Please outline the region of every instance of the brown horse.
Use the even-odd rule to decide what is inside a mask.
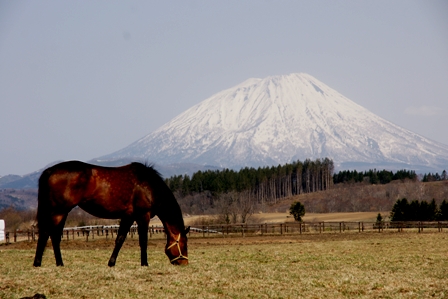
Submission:
[[[97,166],[77,161],[70,161],[61,163],[46,169],[40,177],[39,182],[37,219],[38,223],[39,235],[34,263],[35,267],[41,266],[42,256],[49,237],[51,237],[57,266],[63,266],[60,245],[63,229],[68,213],[76,206],[97,217],[112,219],[121,219],[120,225],[115,243],[115,247],[108,263],[110,267],[114,266],[121,247],[132,224],[136,221],[138,225],[139,243],[141,250],[141,266],[147,266],[147,250],[149,219],[157,215],[162,222],[167,236],[165,252],[172,264],[177,265],[188,265],[187,240],[187,234],[190,228],[185,228],[180,208],[173,194],[163,180],[158,172],[151,167],[140,163],[132,163],[128,165],[114,168]]]

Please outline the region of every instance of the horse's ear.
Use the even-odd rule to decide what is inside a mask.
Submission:
[[[185,234],[188,234],[190,230],[190,226],[188,226],[185,230]]]

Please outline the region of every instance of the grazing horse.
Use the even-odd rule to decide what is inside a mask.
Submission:
[[[114,266],[119,252],[132,224],[136,221],[138,225],[139,243],[141,250],[141,266],[148,266],[147,255],[148,228],[150,219],[156,215],[161,219],[167,236],[165,252],[172,264],[177,265],[188,265],[187,240],[187,234],[190,228],[185,228],[181,210],[173,194],[163,180],[158,172],[151,167],[140,163],[133,163],[120,167],[101,167],[77,161],[69,161],[52,166],[44,171],[39,179],[37,218],[39,234],[34,262],[35,267],[41,266],[42,257],[47,241],[51,237],[57,266],[63,266],[60,245],[63,229],[68,213],[76,206],[97,217],[111,219],[121,219],[114,249],[108,263],[110,267]]]

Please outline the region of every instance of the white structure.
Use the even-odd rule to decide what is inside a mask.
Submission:
[[[5,238],[5,221],[2,219],[0,219],[0,241],[3,241]]]

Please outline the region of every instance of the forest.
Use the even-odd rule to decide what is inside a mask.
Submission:
[[[332,160],[326,158],[324,159],[298,161],[288,164],[269,167],[249,168],[244,168],[239,171],[230,170],[228,169],[204,172],[200,171],[193,174],[191,178],[187,175],[174,176],[165,180],[166,183],[174,193],[181,197],[191,196],[195,194],[205,192],[210,194],[210,196],[216,196],[233,192],[239,193],[243,192],[247,193],[257,201],[261,203],[274,203],[282,198],[305,193],[326,190],[333,184],[333,177],[334,165]]]
[[[356,183],[359,182],[367,182],[373,184],[385,184],[389,183],[394,180],[400,180],[409,179],[413,180],[417,179],[416,171],[408,170],[399,170],[396,172],[384,170],[378,171],[375,169],[370,169],[369,171],[359,172],[355,170],[351,171],[349,170],[341,171],[338,173],[333,175],[333,184],[352,182]]]
[[[423,179],[422,177],[422,182],[428,182],[441,181],[448,180],[448,175],[446,171],[447,170],[443,170],[442,174],[440,176],[438,173],[434,174],[432,173],[424,174]]]
[[[226,169],[222,170],[199,172],[194,173],[191,178],[187,175],[180,175],[171,177],[165,180],[170,189],[180,197],[184,197],[205,192],[213,196],[233,192],[245,192],[250,191],[251,195],[255,197],[258,202],[273,203],[283,198],[300,194],[326,190],[334,184],[363,182],[373,184],[387,184],[395,180],[418,180],[415,171],[409,170],[399,170],[395,172],[386,170],[377,171],[376,169],[362,172],[346,170],[334,173],[334,163],[330,158],[312,160],[296,161],[290,164],[259,168],[245,168],[238,171]],[[433,181],[446,179],[446,171],[441,175],[424,174],[423,181]]]
[[[391,209],[393,197],[407,192],[394,190],[402,185],[395,185],[379,196],[383,200],[377,200],[377,195],[369,194],[370,189],[364,187],[353,189],[349,186],[385,185],[393,181],[414,183],[408,188],[414,188],[413,184],[419,181],[415,171],[407,170],[390,171],[384,170],[379,171],[375,169],[361,172],[347,170],[334,173],[334,163],[330,158],[321,159],[300,161],[274,167],[245,168],[238,171],[228,169],[212,171],[196,172],[191,177],[187,175],[174,176],[165,180],[175,195],[184,212],[190,214],[215,214],[221,217],[219,221],[228,223],[245,222],[255,209],[260,210],[267,206],[281,205],[282,200],[297,195],[329,190],[326,199],[306,201],[305,205],[307,210],[316,212],[335,211],[353,211],[364,210],[375,207],[379,210]],[[340,202],[339,207],[334,206],[336,202]]]
[[[411,202],[408,202],[407,198],[403,198],[395,203],[390,213],[390,217],[391,221],[448,221],[448,203],[445,199],[438,207],[434,199],[429,203],[425,201],[412,200]]]

